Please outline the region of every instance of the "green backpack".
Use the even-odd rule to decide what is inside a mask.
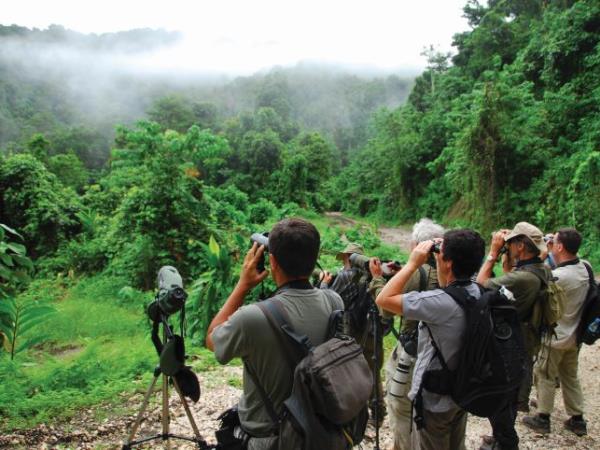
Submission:
[[[522,269],[533,274],[541,281],[541,289],[537,299],[533,307],[531,318],[529,322],[538,340],[549,339],[554,335],[558,320],[562,317],[566,300],[566,296],[563,288],[556,283],[557,278],[552,276],[551,270],[540,270],[534,267],[524,266]]]

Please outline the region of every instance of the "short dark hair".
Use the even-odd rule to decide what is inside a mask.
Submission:
[[[273,255],[284,272],[291,277],[302,277],[309,276],[314,269],[318,257],[320,245],[320,236],[318,231],[313,224],[305,220],[297,218],[291,218],[282,220],[275,224],[268,236],[269,242],[269,251]]]
[[[443,254],[443,259],[452,261],[452,271],[456,279],[467,279],[472,277],[480,268],[485,252],[485,243],[480,234],[473,230],[467,229],[458,229],[446,232],[443,237],[443,244],[442,248]]]
[[[565,248],[569,253],[573,254],[577,254],[581,245],[582,241],[582,235],[574,228],[562,228],[557,231],[557,236],[558,240]]]

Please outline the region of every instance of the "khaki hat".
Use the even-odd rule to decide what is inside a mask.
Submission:
[[[508,241],[518,236],[525,236],[530,239],[537,248],[542,252],[547,252],[547,247],[544,241],[543,236],[544,236],[540,229],[533,225],[529,223],[525,222],[520,222],[515,225],[513,230],[505,237],[505,241]]]
[[[356,253],[362,255],[364,255],[364,250],[362,246],[358,244],[354,243],[349,243],[343,250],[336,255],[336,259],[340,260],[343,259],[343,254],[349,254]]]

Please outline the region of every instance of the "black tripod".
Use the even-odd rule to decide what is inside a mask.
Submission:
[[[371,331],[373,336],[373,355],[372,357],[374,368],[372,372],[373,378],[373,382],[375,393],[374,400],[374,407],[375,411],[374,415],[375,427],[375,445],[374,450],[380,450],[379,443],[379,437],[380,419],[383,420],[383,417],[379,418],[380,412],[380,406],[382,401],[379,388],[381,378],[380,371],[381,355],[379,342],[382,338],[381,318],[375,301],[371,298],[368,313],[369,321],[368,319],[369,325],[367,329]]]
[[[125,442],[123,443],[122,450],[130,450],[134,446],[154,440],[161,439],[165,449],[170,450],[170,439],[176,439],[185,440],[196,443],[197,447],[202,450],[207,450],[215,447],[207,444],[200,434],[187,402],[175,377],[171,377],[163,373],[158,365],[154,370],[154,377],[146,393],[136,419]],[[141,423],[145,411],[148,405],[150,397],[153,394],[156,383],[162,374],[162,433],[136,440],[134,438]],[[169,380],[171,380],[184,408],[186,414],[194,433],[194,437],[189,437],[172,434],[169,430],[170,421],[169,406]],[[166,317],[162,313],[160,317],[163,328],[163,342],[167,342],[167,338],[171,338],[173,334]],[[158,323],[153,330],[153,341],[156,347],[156,338],[160,342],[158,338]]]

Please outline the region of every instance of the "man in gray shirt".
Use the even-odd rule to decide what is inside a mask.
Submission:
[[[567,302],[563,307],[563,314],[558,321],[555,333],[549,341],[544,342],[534,369],[537,391],[537,400],[538,414],[523,417],[523,423],[538,432],[550,433],[550,416],[553,411],[557,377],[559,379],[566,411],[570,417],[564,424],[565,428],[580,436],[587,434],[587,424],[583,417],[584,398],[578,376],[578,359],[580,347],[577,341],[577,331],[589,287],[589,275],[584,263],[577,256],[582,240],[581,234],[573,228],[563,228],[554,234],[548,246],[558,267],[552,273],[557,279],[557,283],[565,292]]]
[[[434,386],[423,387],[423,379],[425,372],[442,368],[440,357],[443,358],[450,370],[456,369],[466,323],[464,312],[451,296],[441,289],[403,294],[405,286],[413,274],[427,259],[434,247],[433,240],[419,243],[412,252],[406,265],[387,283],[378,296],[376,302],[382,308],[396,314],[402,315],[408,319],[421,321],[418,342],[418,350],[411,390],[408,396],[413,402],[422,395],[422,409],[423,427],[412,432],[413,448],[432,450],[453,450],[465,448],[464,441],[466,429],[466,413],[455,404],[449,395],[433,392]],[[437,242],[442,245],[436,256],[436,261],[439,285],[445,287],[452,285],[462,286],[471,296],[480,297],[480,288],[470,280],[479,268],[484,255],[485,245],[480,235],[472,230],[463,229],[446,232],[442,240]],[[435,344],[442,355],[436,355]]]
[[[284,350],[278,342],[278,338],[258,306],[254,304],[243,306],[244,299],[249,291],[267,277],[269,271],[257,272],[257,265],[265,249],[254,244],[245,258],[239,281],[222,308],[210,324],[207,335],[207,347],[215,352],[215,356],[220,363],[225,364],[235,357],[244,359],[243,392],[238,405],[239,414],[242,427],[251,437],[248,444],[250,450],[269,450],[278,448],[278,442],[273,421],[247,368],[249,366],[256,375],[272,404],[276,414],[280,414],[284,400],[290,395],[293,382],[293,369]],[[287,313],[293,329],[301,335],[306,335],[315,347],[326,340],[330,315],[335,310],[343,310],[343,301],[334,291],[314,289],[308,280],[315,266],[319,251],[320,239],[318,231],[312,224],[301,219],[287,219],[275,224],[269,235],[269,258],[272,277],[279,289],[272,299],[280,303]]]

